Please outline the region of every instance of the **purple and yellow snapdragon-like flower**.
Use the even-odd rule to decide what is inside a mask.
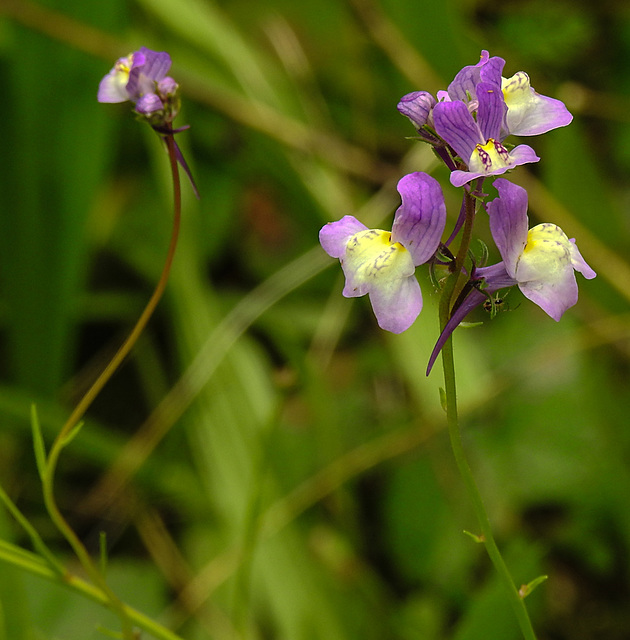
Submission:
[[[578,287],[574,271],[580,272],[587,280],[596,277],[596,273],[586,262],[580,253],[574,239],[570,239],[556,224],[544,223],[528,228],[528,199],[526,190],[500,177],[493,183],[499,193],[499,197],[488,203],[491,233],[502,258],[499,264],[474,269],[471,278],[469,293],[454,311],[435,346],[429,362],[428,372],[446,340],[470,311],[488,299],[489,295],[501,289],[517,285],[523,294],[558,322],[566,310],[577,303],[578,297]]]
[[[415,275],[415,268],[429,261],[434,255],[439,245],[446,221],[446,208],[439,183],[429,175],[421,172],[416,172],[405,176],[400,180],[397,187],[403,202],[396,212],[391,232],[378,229],[369,229],[355,218],[348,215],[338,221],[329,223],[322,228],[319,235],[321,245],[330,256],[339,259],[346,278],[343,295],[347,297],[360,297],[368,293],[379,327],[394,333],[401,333],[411,326],[421,311],[423,303],[421,290]]]
[[[101,103],[116,103],[130,101],[134,104],[136,112],[145,117],[154,125],[164,125],[173,121],[179,109],[178,86],[174,79],[166,75],[171,67],[171,59],[169,53],[153,51],[142,46],[139,50],[117,60],[113,68],[100,82],[97,98]]]
[[[476,178],[499,175],[519,165],[539,161],[538,157],[532,148],[526,145],[520,145],[509,151],[500,141],[501,127],[505,117],[506,107],[502,94],[493,83],[481,82],[476,86],[476,120],[472,115],[467,104],[459,100],[438,102],[433,109],[433,119],[436,133],[447,142],[467,166],[467,170],[457,169],[451,172],[450,181],[455,187],[460,187]]]
[[[508,276],[514,280],[524,295],[538,305],[555,320],[559,321],[565,311],[578,301],[578,288],[574,271],[579,271],[586,279],[592,279],[597,275],[584,260],[573,239],[569,239],[559,227],[550,223],[540,224],[528,230],[527,193],[524,189],[502,178],[494,183],[500,196],[488,204],[491,232],[502,258]]]
[[[426,91],[417,91],[403,96],[398,105],[398,110],[409,118],[416,128],[420,129],[425,125],[432,126],[432,110],[437,102],[449,101],[463,101],[473,113],[477,106],[477,88],[480,83],[489,83],[500,89],[507,108],[501,128],[499,140],[501,143],[508,135],[527,136],[538,135],[569,124],[572,120],[572,115],[561,101],[538,93],[531,86],[529,76],[521,70],[509,78],[501,77],[506,61],[498,56],[490,57],[488,51],[483,50],[477,64],[464,67],[455,77],[446,91],[437,92],[438,101]]]
[[[491,57],[484,49],[477,64],[468,66],[459,71],[446,90],[438,92],[437,100],[427,91],[417,91],[403,96],[398,105],[399,112],[408,117],[422,138],[433,145],[452,171],[451,182],[459,187],[478,177],[499,175],[519,165],[540,160],[530,146],[520,145],[509,152],[503,142],[509,135],[532,136],[569,124],[573,117],[561,101],[539,94],[531,87],[528,74],[521,71],[507,79],[502,77],[505,60],[499,57]],[[447,143],[461,159],[467,168],[455,167],[440,147],[444,144],[440,139]]]

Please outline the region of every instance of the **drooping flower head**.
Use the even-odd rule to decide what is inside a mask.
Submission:
[[[98,93],[98,102],[113,103],[130,101],[134,104],[136,112],[148,119],[150,123],[157,126],[171,123],[177,114],[179,107],[178,84],[170,77],[166,75],[171,65],[170,55],[165,52],[156,52],[142,46],[138,51],[118,60],[108,74],[100,82]]]
[[[401,333],[411,326],[421,311],[423,302],[420,287],[415,275],[415,267],[427,262],[433,257],[439,245],[446,221],[446,208],[439,183],[428,174],[417,172],[405,176],[400,180],[397,187],[403,202],[396,212],[391,232],[378,229],[369,229],[352,216],[347,215],[337,222],[329,223],[322,228],[319,235],[321,245],[330,256],[339,259],[346,278],[343,295],[347,297],[357,297],[368,294],[379,326],[394,333]]]
[[[429,371],[447,338],[472,309],[487,300],[488,295],[505,288],[517,285],[523,294],[558,322],[566,310],[577,303],[578,297],[578,287],[574,271],[580,272],[587,280],[596,277],[596,273],[586,262],[580,253],[574,239],[570,239],[556,224],[544,223],[528,228],[528,199],[526,190],[501,177],[493,182],[499,193],[499,197],[488,203],[491,233],[502,258],[501,262],[494,265],[473,269],[468,295],[454,311],[436,345],[429,362]]]

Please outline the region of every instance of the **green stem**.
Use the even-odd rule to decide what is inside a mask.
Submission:
[[[452,449],[459,472],[463,480],[477,517],[487,552],[507,592],[525,640],[537,640],[523,599],[519,594],[512,578],[494,539],[489,519],[479,491],[466,457],[459,428],[456,385],[452,338],[450,336],[442,348],[442,357],[445,387],[445,398],[448,430]],[[452,301],[456,298],[458,281],[462,274],[462,267],[469,248],[475,211],[474,199],[467,191],[464,196],[466,208],[466,219],[462,235],[462,239],[455,262],[455,266],[444,288],[440,302],[440,326],[442,331],[449,319]]]
[[[150,299],[129,335],[117,352],[79,402],[57,436],[48,455],[43,482],[44,501],[48,512],[55,525],[69,543],[81,564],[92,581],[107,598],[112,608],[120,616],[124,639],[133,640],[134,636],[126,606],[118,598],[108,586],[104,577],[90,556],[86,548],[60,512],[54,494],[54,477],[59,456],[70,434],[80,421],[91,404],[130,352],[147,324],[164,292],[173,261],[179,233],[181,214],[181,190],[175,144],[172,134],[165,136],[170,162],[174,192],[174,217],[170,243],[164,266],[160,278]]]
[[[0,561],[5,562],[49,581],[61,584],[103,606],[112,610],[110,596],[97,587],[85,581],[73,574],[67,573],[62,577],[50,567],[49,563],[38,556],[0,539]],[[125,614],[132,624],[140,628],[159,640],[183,640],[179,636],[142,613],[133,608],[123,604],[122,606]]]

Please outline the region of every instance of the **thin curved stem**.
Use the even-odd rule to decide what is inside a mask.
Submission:
[[[23,549],[8,542],[0,540],[0,562],[4,562],[25,571],[55,583],[60,583],[83,596],[107,608],[112,609],[109,596],[100,589],[71,573],[65,573],[62,579],[48,561],[35,554],[28,552]],[[183,640],[180,636],[161,625],[139,611],[127,605],[123,605],[124,612],[128,618],[134,625],[161,640]]]
[[[153,313],[165,290],[172,264],[179,235],[181,215],[181,188],[177,162],[176,145],[172,134],[165,134],[164,138],[167,146],[173,182],[174,196],[174,216],[170,244],[161,275],[151,298],[128,336],[117,352],[79,402],[60,431],[53,443],[47,458],[43,482],[44,501],[48,512],[55,525],[71,546],[81,564],[93,582],[107,598],[112,608],[119,616],[122,625],[124,638],[133,640],[134,636],[127,608],[110,589],[103,575],[91,558],[86,548],[60,512],[54,494],[54,476],[59,456],[69,437],[77,426],[94,400],[133,348]]]
[[[452,337],[449,337],[442,349],[442,357],[445,387],[445,398],[448,430],[452,449],[459,472],[464,482],[478,520],[486,550],[507,592],[525,640],[537,640],[526,608],[493,537],[491,526],[484,504],[466,457],[459,427],[456,385]],[[455,266],[444,288],[440,302],[440,327],[443,331],[449,319],[452,301],[457,294],[458,281],[462,273],[462,267],[469,248],[475,205],[473,196],[466,192],[464,193],[466,216],[462,239],[455,262]]]

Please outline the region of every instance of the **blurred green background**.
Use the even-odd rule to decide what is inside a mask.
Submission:
[[[331,0],[295,1],[197,0],[1,0],[0,7],[2,154],[0,178],[0,482],[61,558],[76,566],[44,511],[31,442],[29,406],[36,402],[49,444],[73,406],[133,325],[159,276],[168,243],[172,207],[167,160],[157,136],[130,114],[128,105],[97,104],[97,84],[118,58],[142,46],[170,52],[183,95],[183,111],[175,125],[192,125],[178,137],[203,195],[197,202],[184,182],[183,231],[167,293],[136,350],[90,409],[83,432],[62,455],[56,484],[59,505],[91,551],[98,553],[99,531],[106,531],[110,552],[109,579],[121,597],[188,639],[381,640],[510,640],[521,636],[483,548],[461,532],[478,528],[452,460],[439,399],[440,368],[425,378],[426,361],[437,336],[437,295],[421,269],[426,308],[412,329],[398,337],[378,330],[367,300],[343,300],[341,269],[316,244],[321,224],[352,213],[368,224],[388,224],[398,201],[395,182],[409,170],[428,170],[443,182],[451,218],[459,209],[459,195],[395,107],[401,95],[417,89],[443,89],[462,66],[475,63],[482,48],[506,59],[505,76],[526,69],[537,91],[563,99],[576,117],[571,126],[528,141],[543,160],[510,176],[529,189],[531,219],[560,224],[599,275],[588,283],[579,274],[580,302],[557,324],[513,290],[507,310],[475,329],[456,331],[455,350],[464,440],[501,548],[518,585],[546,573],[550,578],[527,601],[540,640],[630,639],[630,430],[629,405],[630,7],[629,3],[526,0]],[[103,638],[98,625],[117,626],[109,613],[63,589],[4,565],[0,569],[0,640]],[[28,539],[5,511],[0,511],[1,537],[29,547]],[[486,221],[480,218],[476,236],[490,241]]]

